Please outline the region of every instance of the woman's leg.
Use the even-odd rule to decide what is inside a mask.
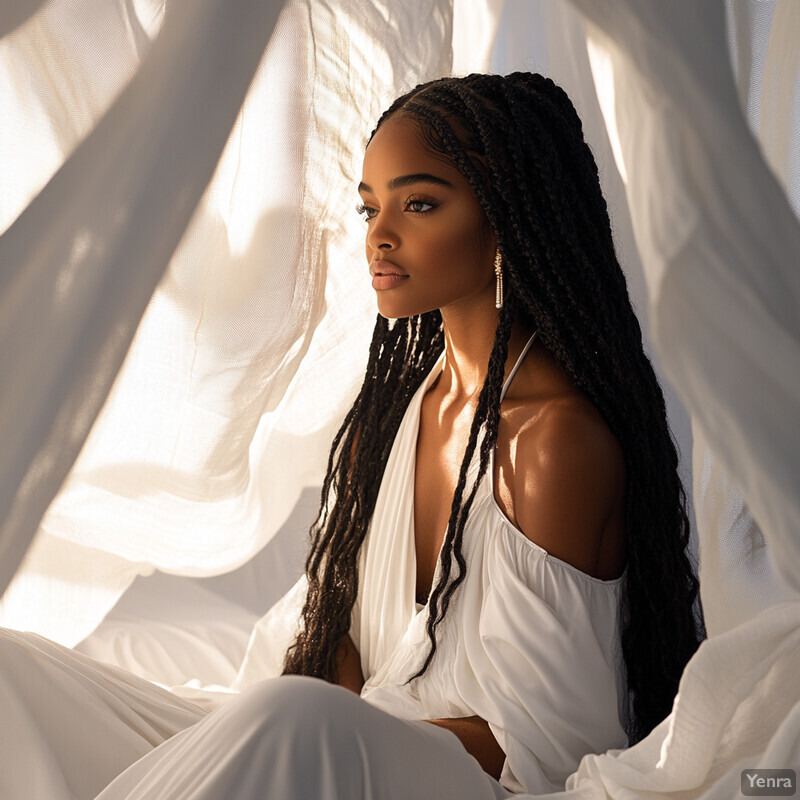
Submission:
[[[439,800],[493,800],[512,796],[482,770],[453,734],[429,723],[403,721],[375,708],[351,692],[316,679],[291,676],[267,680],[225,704],[193,728],[178,734],[128,768],[96,800],[218,800],[225,797],[241,800]]]
[[[123,670],[102,664],[36,635],[0,629],[0,797],[4,800],[63,800],[90,800],[125,768],[177,732],[199,721],[206,715],[193,704]]]

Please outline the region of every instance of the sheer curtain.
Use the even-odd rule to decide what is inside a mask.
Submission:
[[[1,364],[4,377],[0,402],[4,444],[1,465],[0,584],[5,588],[47,506],[73,462],[107,394],[140,318],[210,178],[277,17],[280,3],[202,2],[171,12],[161,31],[158,8],[120,4],[97,15],[90,6],[54,1],[36,10],[2,39],[3,175],[3,224],[10,225],[0,240],[2,269]],[[36,607],[36,585],[49,591],[52,564],[54,581],[88,594],[96,604],[121,589],[135,569],[118,558],[111,540],[125,516],[120,513],[101,535],[83,527],[57,532],[63,552],[32,567],[30,601]],[[102,549],[103,568],[86,567],[100,585],[85,581],[81,566],[92,558],[74,557],[72,545]],[[238,57],[226,64],[225,51],[235,41]],[[80,600],[73,607],[77,617],[86,616]],[[216,109],[212,119],[206,119],[209,105]]]
[[[2,600],[1,624],[35,630],[70,645],[90,632],[136,575],[157,569],[190,576],[223,573],[251,559],[280,527],[304,490],[320,483],[330,440],[360,377],[375,308],[363,269],[355,189],[365,139],[376,117],[398,92],[451,69],[452,11],[449,2],[375,3],[237,3],[165,4],[156,0],[107,4],[99,11],[88,3],[51,0],[7,34],[0,44],[3,164],[0,260],[3,264],[2,349],[2,393],[4,517],[0,541],[3,585],[7,582],[98,413],[135,329],[131,349],[69,478],[43,520],[22,569]]]

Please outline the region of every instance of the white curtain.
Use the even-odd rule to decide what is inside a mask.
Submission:
[[[106,6],[100,14],[89,5],[66,2],[46,3],[2,39],[3,177],[3,226],[9,226],[0,240],[0,261],[3,265],[0,364],[4,376],[0,406],[4,445],[0,459],[0,586],[5,588],[52,498],[75,459],[103,403],[144,310],[209,180],[282,5],[277,2],[202,2],[172,10],[157,36],[163,14],[150,4]],[[121,510],[101,534],[80,523],[57,533],[58,541],[103,549],[104,571],[89,567],[90,576],[100,580],[100,589],[87,589],[94,601],[121,589],[134,569],[118,559],[114,531],[127,517]],[[89,586],[81,572],[82,561],[68,546],[63,550],[64,567],[52,577],[72,586]],[[142,420],[129,419],[107,448],[120,452]],[[33,584],[47,582],[47,566],[57,559],[44,557],[44,570],[32,569]],[[226,58],[235,42],[236,59]]]
[[[452,68],[452,10],[448,2],[393,3],[390,15],[382,3],[290,2],[280,3],[175,3],[151,0],[102,4],[51,0],[2,39],[0,70],[2,204],[0,258],[3,264],[2,349],[2,453],[3,527],[0,531],[1,586],[9,581],[46,507],[82,446],[138,324],[132,346],[106,403],[65,485],[43,520],[23,567],[2,600],[1,624],[33,630],[70,645],[89,633],[136,576],[157,569],[191,576],[223,573],[251,559],[283,523],[305,487],[319,485],[330,442],[362,371],[375,308],[362,266],[361,221],[354,210],[361,154],[372,123],[396,94]]]

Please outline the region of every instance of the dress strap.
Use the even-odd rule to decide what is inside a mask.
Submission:
[[[522,363],[524,359],[534,342],[538,331],[535,331],[526,344],[509,374],[504,383],[501,390],[500,401],[502,402],[511,383]]]

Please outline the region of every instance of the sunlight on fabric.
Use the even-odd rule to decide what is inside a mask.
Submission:
[[[23,34],[24,26],[0,41],[0,104],[6,124],[0,125],[0,151],[3,155],[3,166],[6,177],[3,190],[0,194],[0,232],[4,232],[60,165],[63,158],[56,139],[52,134],[52,124],[46,111],[39,103],[21,103],[15,84],[22,78],[16,74],[13,41]],[[20,128],[25,132],[24,137],[16,134]]]
[[[98,609],[109,609],[137,575],[153,572],[149,565],[123,559],[96,547],[91,534],[99,529],[108,531],[109,517],[95,496],[62,526],[55,517],[54,526],[57,536],[50,535],[44,525],[26,554],[22,564],[0,600],[0,626],[37,631],[46,636],[74,645],[96,625]],[[100,371],[82,386],[82,396],[77,408],[71,403],[64,404],[55,417],[53,428],[61,432],[59,444],[62,449],[78,446],[82,440],[81,431],[87,430],[93,419],[91,412],[104,398],[106,389],[101,376],[115,368],[114,361],[121,342],[127,338],[125,326],[115,325],[109,331],[98,359]],[[13,525],[29,497],[36,497],[43,478],[51,473],[58,459],[58,450],[47,447],[38,453],[17,493],[17,503],[7,521]],[[14,376],[22,380],[21,370],[17,369]]]
[[[0,600],[0,615],[4,626],[19,629],[31,629],[46,637],[76,644],[96,625],[95,609],[112,607],[121,592],[128,588],[137,574],[151,574],[152,568],[128,562],[114,555],[54,537],[39,537],[26,554],[23,566],[12,583],[13,591],[7,591]],[[81,602],[75,603],[75,597],[83,598]],[[67,615],[63,612],[67,607],[71,610]]]
[[[452,70],[454,75],[464,75],[474,72],[491,72],[491,56],[504,6],[506,0],[454,0],[453,11],[453,66]]]
[[[134,10],[134,14],[124,18],[130,38],[141,42],[142,35],[151,40],[155,38],[164,22],[165,4],[160,0],[133,0],[131,4]]]
[[[4,231],[47,182],[126,86],[163,24],[164,10],[162,0],[140,0],[127,4],[110,4],[88,7],[62,0],[51,0],[0,41],[0,106],[3,110],[4,124],[0,125],[0,159],[3,171],[3,191],[0,195],[0,232]],[[66,14],[71,18],[70,29],[64,30],[62,19]],[[62,67],[69,62],[69,71]]]
[[[88,254],[92,246],[92,239],[90,231],[82,230],[76,232],[73,241],[67,260],[56,277],[54,288],[54,303],[64,300],[68,300],[74,282],[78,276],[80,266]]]
[[[236,262],[235,274],[226,276],[228,292],[247,291],[248,285],[258,281],[258,271],[264,272],[264,264],[247,257],[249,253],[265,248],[267,238],[289,243],[299,235],[300,220],[296,208],[303,180],[301,153],[302,143],[297,136],[297,130],[302,129],[307,109],[302,109],[297,92],[289,92],[278,100],[273,93],[276,68],[298,78],[306,74],[307,64],[291,36],[278,34],[270,48],[270,57],[262,61],[251,86],[248,98],[239,114],[207,192],[205,212],[213,219],[216,215],[223,223],[229,258]],[[238,299],[230,297],[231,305]],[[283,33],[287,28],[284,17]]]
[[[628,180],[626,168],[616,120],[614,76],[612,61],[607,50],[600,46],[590,34],[587,38],[587,50],[591,66],[592,76],[596,91],[598,100],[606,125],[607,132],[617,168],[623,182],[627,184]]]
[[[357,389],[376,309],[363,254],[364,222],[354,210],[364,144],[379,114],[396,95],[451,69],[452,15],[448,0],[393,5],[335,6],[292,0],[284,6],[211,180],[142,318],[124,364],[75,466],[41,524],[34,552],[9,588],[0,623],[37,630],[68,644],[88,633],[135,575],[157,568],[182,575],[213,575],[237,568],[260,550],[291,513],[305,486],[319,485],[334,431]],[[113,8],[100,23],[75,28],[63,0],[54,0],[13,34],[16,44],[12,67],[19,123],[7,128],[12,152],[30,154],[26,126],[43,129],[41,149],[53,148],[45,170],[25,162],[2,211],[7,225],[91,131],[146,55],[152,34],[164,18],[162,1],[148,0]],[[94,233],[77,228],[57,272],[54,297],[65,307],[100,245]],[[118,282],[112,275],[77,313],[91,317],[104,312],[104,292],[116,294]],[[50,556],[68,545],[84,549],[86,558],[67,561]],[[170,109],[148,108],[147,123],[155,133]],[[74,609],[75,625],[55,626],[64,604]],[[133,234],[124,269],[139,271]],[[128,154],[134,163],[147,137],[140,137]],[[194,137],[185,135],[176,147],[190,152]],[[46,103],[28,87],[42,85]],[[183,187],[175,187],[175,203],[182,203]],[[54,45],[66,37],[67,51]],[[117,163],[103,169],[114,175]]]

